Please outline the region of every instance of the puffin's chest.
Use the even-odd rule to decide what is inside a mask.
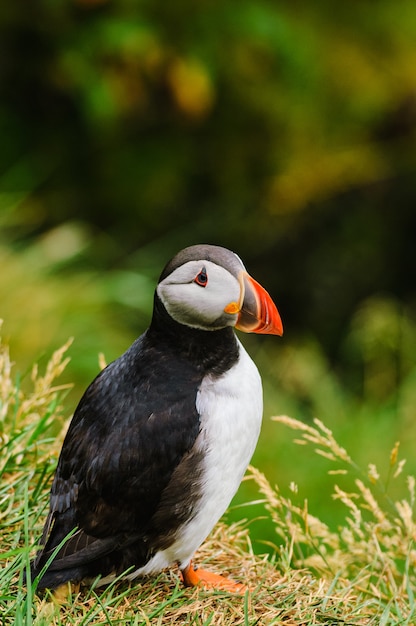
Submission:
[[[259,436],[263,409],[261,380],[257,368],[240,343],[239,346],[239,359],[233,367],[219,378],[207,377],[203,380],[197,395],[197,409],[200,416],[200,434],[196,445],[204,450],[204,464],[205,484],[210,483],[217,489],[224,487],[225,491],[235,493],[253,453]]]
[[[169,550],[166,560],[171,562],[176,560],[185,565],[225,511],[238,488],[255,448],[260,430],[262,414],[262,393],[261,380],[256,367],[240,343],[239,348],[239,358],[232,368],[218,378],[205,377],[197,394],[197,409],[200,416],[200,431],[193,448],[201,453],[202,463],[195,474],[198,485],[199,495],[190,519],[178,532],[176,541]]]

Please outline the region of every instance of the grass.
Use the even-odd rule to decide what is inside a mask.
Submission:
[[[119,580],[105,589],[93,587],[74,591],[65,603],[58,605],[47,596],[36,596],[36,580],[26,587],[23,578],[41,531],[48,504],[48,491],[65,429],[65,394],[68,389],[57,382],[68,361],[66,354],[68,344],[54,353],[42,373],[36,366],[23,381],[15,374],[6,345],[0,345],[0,520],[1,532],[0,625],[93,625],[118,624],[145,625],[186,624],[197,626],[274,624],[297,625],[361,625],[414,624],[416,620],[415,590],[416,586],[416,566],[415,479],[404,475],[404,462],[399,456],[399,446],[395,445],[386,463],[386,478],[382,481],[379,469],[370,463],[363,471],[322,422],[308,424],[283,416],[274,418],[276,428],[289,428],[295,432],[300,454],[307,454],[307,445],[329,461],[334,497],[344,504],[346,515],[336,531],[309,512],[310,503],[300,495],[296,484],[291,484],[290,497],[284,495],[255,467],[250,468],[246,480],[255,483],[264,514],[275,529],[274,550],[266,555],[254,554],[250,539],[250,523],[219,524],[197,554],[196,562],[248,584],[251,590],[242,597],[219,592],[183,588],[174,568],[154,577],[128,584]],[[392,483],[398,483],[404,496],[393,500],[389,494]]]

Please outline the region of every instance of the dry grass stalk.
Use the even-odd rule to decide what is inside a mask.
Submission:
[[[284,539],[285,529],[289,531],[290,540],[286,538],[282,550],[290,550],[292,566],[305,568],[329,581],[337,577],[339,587],[354,581],[354,587],[360,595],[377,598],[393,598],[402,609],[404,614],[409,613],[409,603],[414,610],[413,595],[408,593],[409,589],[416,588],[416,523],[414,511],[415,495],[415,478],[407,477],[408,497],[393,503],[388,497],[378,471],[374,465],[369,465],[369,472],[361,472],[359,478],[353,478],[359,470],[346,451],[336,441],[331,431],[316,419],[313,427],[286,416],[271,418],[302,433],[301,444],[309,443],[320,446],[316,451],[333,462],[337,461],[348,467],[343,467],[343,474],[350,475],[351,489],[348,493],[335,484],[333,497],[340,500],[346,507],[345,523],[334,533],[324,524],[306,512],[306,502],[303,508],[282,496],[278,489],[272,489],[265,476],[252,467],[250,473],[265,498],[265,506],[274,522],[277,534]],[[398,459],[399,444],[395,443],[389,462],[394,478],[400,476],[404,463]]]

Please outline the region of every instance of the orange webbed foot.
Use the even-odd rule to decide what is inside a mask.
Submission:
[[[203,569],[194,569],[192,562],[181,571],[183,581],[186,586],[194,586],[199,585],[208,589],[214,589],[227,591],[243,595],[248,588],[247,586],[236,582],[221,575],[210,572]]]

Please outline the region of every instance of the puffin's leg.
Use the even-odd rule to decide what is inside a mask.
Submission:
[[[199,585],[205,588],[223,590],[241,594],[244,594],[248,587],[225,577],[202,569],[196,569],[192,566],[192,560],[186,567],[181,570],[182,578],[185,586],[194,586]]]
[[[80,584],[74,583],[68,581],[68,582],[62,584],[52,590],[52,598],[55,603],[60,605],[70,601],[71,595],[78,593],[80,589]]]

